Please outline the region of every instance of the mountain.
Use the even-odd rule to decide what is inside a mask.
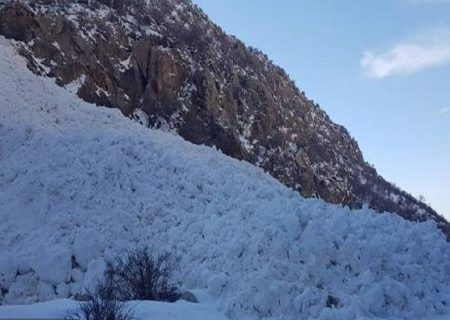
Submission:
[[[261,169],[229,157],[213,148],[191,144],[175,134],[146,128],[122,115],[118,110],[91,106],[63,88],[57,86],[52,78],[38,77],[27,70],[25,60],[15,52],[20,46],[0,37],[0,258],[0,303],[5,304],[29,303],[77,296],[91,286],[105,267],[105,262],[131,249],[147,246],[179,256],[180,266],[175,275],[184,289],[203,290],[213,297],[212,307],[232,319],[311,319],[332,320],[377,319],[426,319],[433,315],[450,315],[450,245],[433,222],[413,223],[391,214],[379,214],[367,208],[355,210],[327,203],[320,199],[303,198],[297,192],[286,187]],[[61,308],[51,309],[56,302],[24,308],[0,308],[0,315],[13,310],[29,315],[32,310],[40,310],[44,314],[61,314]],[[198,313],[202,309],[191,307]]]
[[[375,210],[393,212],[409,220],[416,221],[434,220],[446,234],[450,236],[450,225],[430,207],[386,181],[365,161],[357,143],[345,128],[332,122],[328,116],[319,106],[304,95],[282,69],[273,64],[266,55],[253,48],[248,48],[236,38],[227,35],[197,7],[187,0],[118,0],[66,1],[35,0],[22,2],[8,1],[0,8],[0,35],[22,42],[20,52],[27,60],[29,68],[35,73],[55,78],[58,84],[74,91],[85,101],[120,109],[124,115],[135,118],[149,127],[173,130],[190,142],[216,147],[229,156],[247,161],[262,168],[284,184],[297,190],[304,196],[321,198],[329,202],[360,208],[366,203]]]

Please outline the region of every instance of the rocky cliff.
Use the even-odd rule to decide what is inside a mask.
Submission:
[[[27,59],[29,68],[37,74],[55,78],[57,83],[72,91],[86,101],[120,109],[124,115],[134,118],[145,126],[175,131],[187,140],[199,144],[215,146],[226,154],[249,162],[263,168],[283,183],[308,197],[319,197],[329,202],[342,204],[357,208],[367,202],[372,209],[397,213],[407,219],[415,221],[435,220],[446,234],[450,235],[450,225],[431,208],[383,179],[364,159],[357,143],[343,126],[335,124],[319,106],[305,96],[281,68],[273,64],[266,55],[255,49],[247,47],[237,39],[226,34],[197,7],[187,0],[89,0],[82,1],[30,0],[26,1],[0,1],[0,35],[17,40],[20,53]]]

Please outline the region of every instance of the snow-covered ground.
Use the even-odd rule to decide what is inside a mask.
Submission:
[[[450,246],[433,223],[413,224],[391,214],[376,214],[367,208],[353,211],[315,199],[304,199],[255,167],[230,158],[211,148],[193,145],[174,135],[145,128],[121,115],[117,109],[98,108],[81,101],[70,92],[55,85],[53,80],[32,75],[7,40],[0,38],[0,287],[0,301],[5,304],[29,303],[66,298],[84,291],[103,270],[106,261],[129,249],[148,245],[158,250],[168,250],[180,258],[180,268],[175,275],[186,289],[205,290],[215,300],[209,304],[230,318],[241,319],[245,317],[283,319],[423,319],[435,316],[450,317]]]
[[[146,319],[157,320],[226,320],[227,318],[216,310],[211,302],[211,298],[207,295],[196,292],[196,296],[199,297],[199,303],[191,303],[184,301],[179,301],[175,303],[169,303],[149,301],[134,301],[127,303],[126,310],[130,311],[136,320]],[[72,313],[76,311],[79,306],[77,302],[67,299],[61,299],[27,305],[12,305],[0,306],[0,319],[13,319],[17,320],[24,319],[43,319],[47,320],[52,319],[63,319]]]

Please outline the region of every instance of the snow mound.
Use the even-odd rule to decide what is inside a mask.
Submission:
[[[174,135],[148,129],[124,117],[116,109],[98,108],[81,101],[69,92],[55,85],[52,79],[37,77],[30,73],[9,42],[0,37],[0,298],[3,303],[28,303],[72,296],[82,292],[104,268],[105,261],[129,249],[146,245],[170,251],[180,258],[181,267],[176,276],[187,289],[206,289],[216,300],[217,308],[233,319],[245,317],[296,319],[420,319],[432,315],[447,314],[450,301],[450,247],[443,235],[432,222],[415,224],[390,214],[376,214],[367,208],[353,211],[315,199],[305,199],[253,166],[230,158],[211,148],[193,145]]]

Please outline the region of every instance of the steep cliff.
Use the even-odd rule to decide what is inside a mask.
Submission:
[[[58,84],[71,90],[86,101],[120,109],[124,115],[135,118],[146,126],[175,131],[187,140],[197,144],[214,145],[226,154],[249,162],[263,168],[284,184],[297,190],[304,196],[321,198],[332,203],[340,203],[357,209],[365,203],[378,211],[395,212],[407,219],[415,221],[435,220],[446,234],[450,234],[449,224],[431,208],[384,180],[364,159],[358,145],[345,128],[332,122],[324,111],[301,92],[283,70],[272,63],[267,56],[255,49],[247,47],[237,39],[226,34],[197,7],[187,0],[61,1],[38,0],[22,2],[4,1],[0,8],[0,35],[20,41],[20,54],[27,58],[29,68],[35,73],[55,78]]]

